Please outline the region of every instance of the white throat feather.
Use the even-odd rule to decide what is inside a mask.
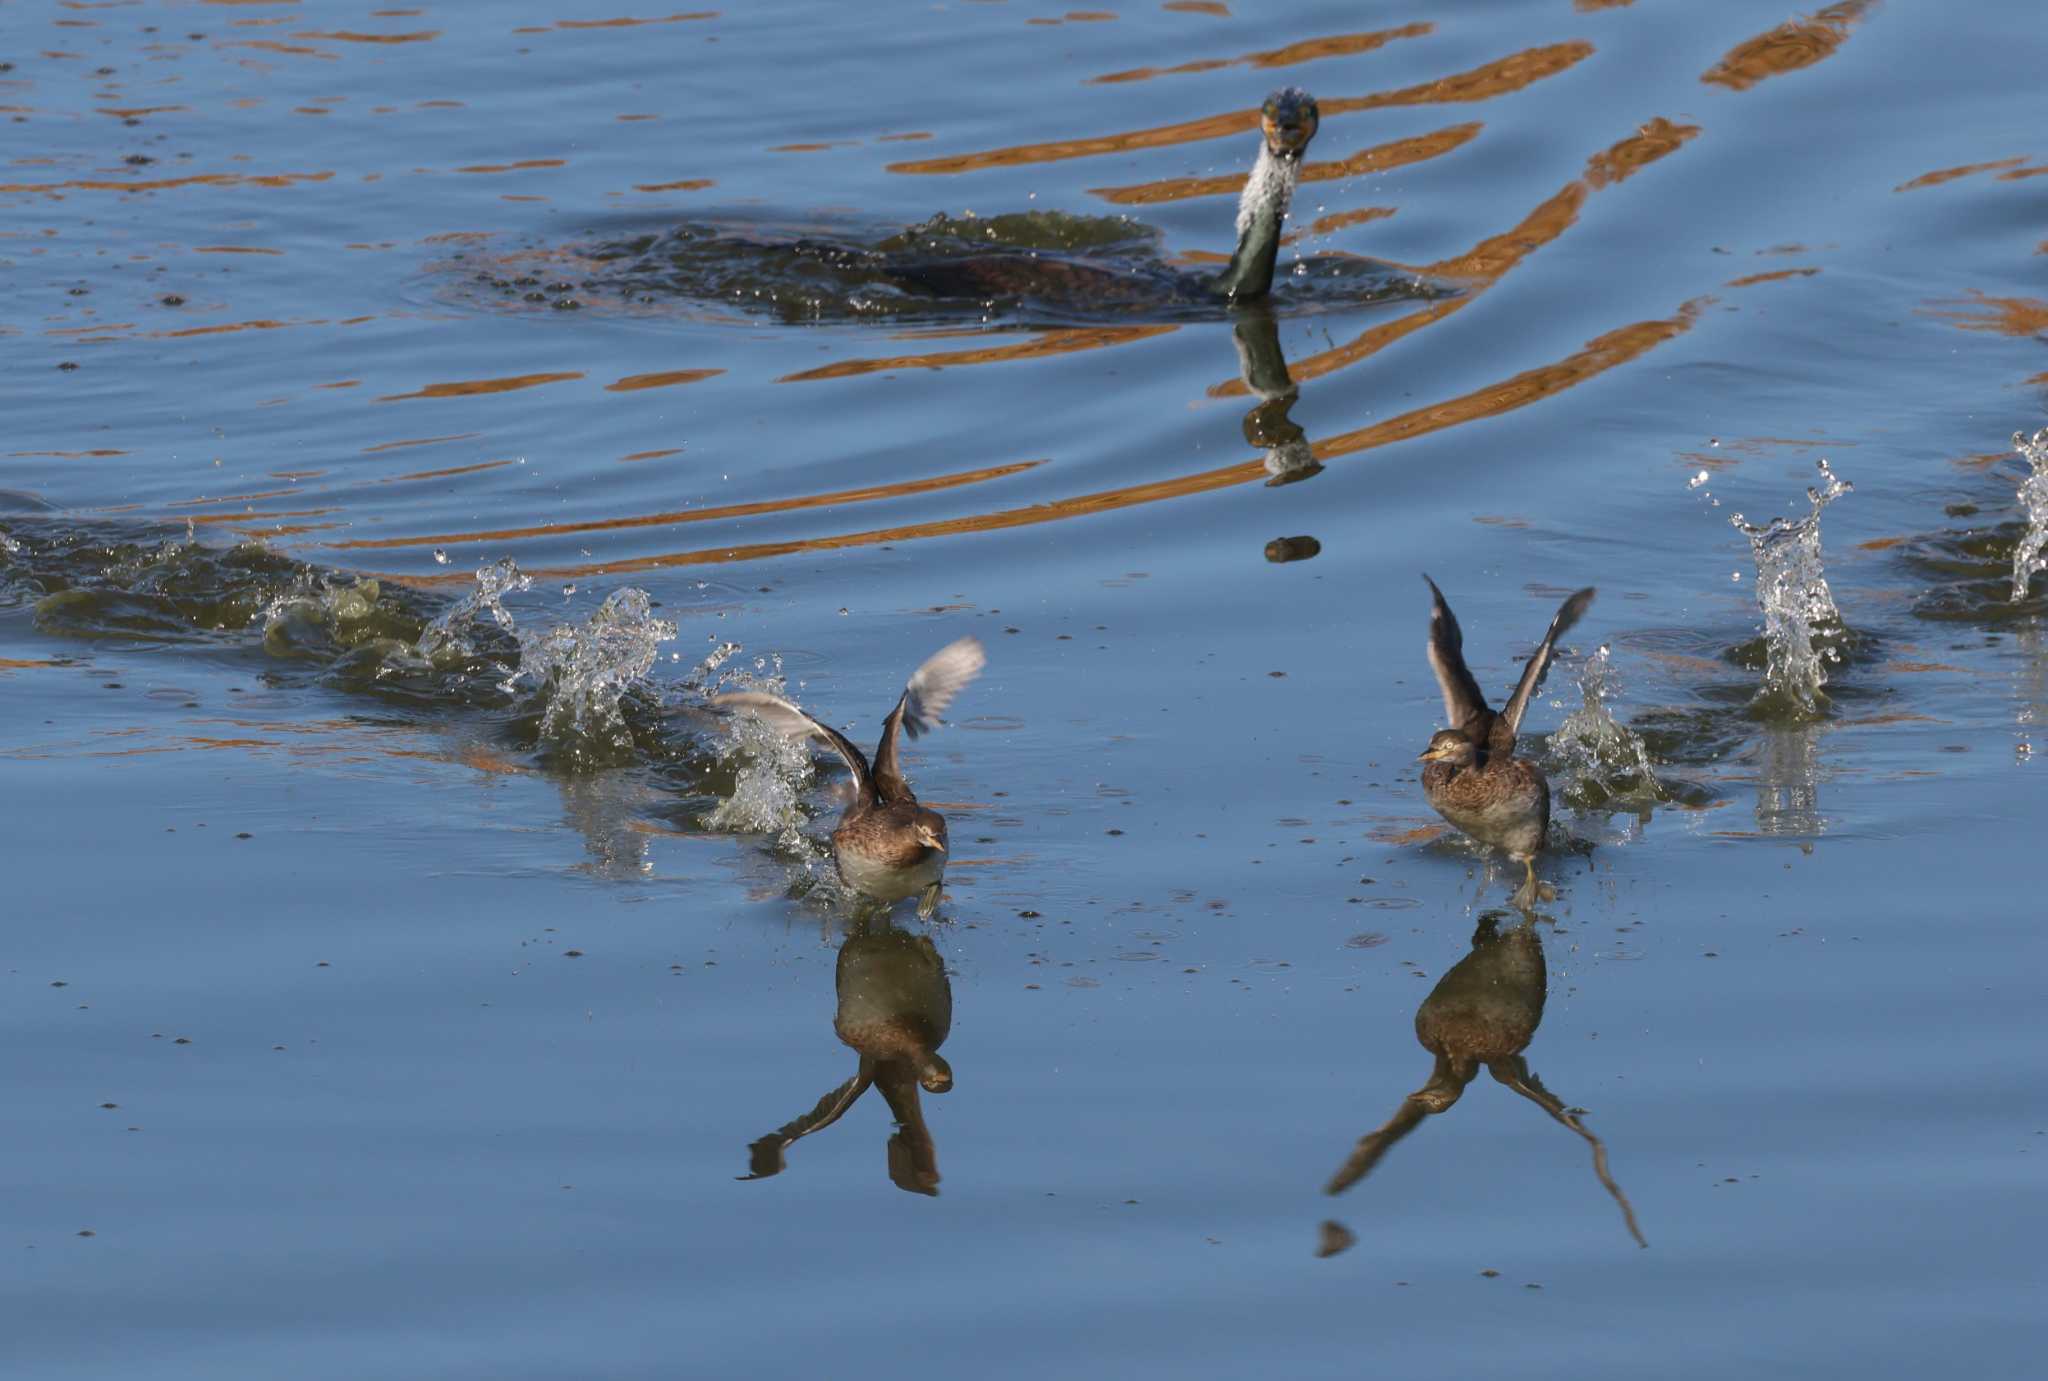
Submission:
[[[1278,159],[1262,142],[1259,154],[1241,195],[1236,220],[1236,233],[1241,239],[1259,210],[1269,205],[1274,209],[1277,221],[1285,221],[1299,173],[1299,159]]]

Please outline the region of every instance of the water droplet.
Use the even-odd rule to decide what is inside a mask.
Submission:
[[[433,559],[438,565],[447,565],[450,561],[449,555],[445,550],[436,548],[432,553]]]

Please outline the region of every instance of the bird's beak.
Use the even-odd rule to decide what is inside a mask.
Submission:
[[[1317,122],[1312,120],[1291,124],[1283,124],[1268,117],[1261,119],[1268,148],[1274,156],[1289,160],[1299,160],[1317,129]]]
[[[928,827],[920,826],[918,832],[918,837],[921,843],[928,847],[941,852],[947,852],[946,844],[943,838],[935,831]]]

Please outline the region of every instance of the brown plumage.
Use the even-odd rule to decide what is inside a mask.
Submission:
[[[793,738],[817,738],[833,749],[853,774],[857,793],[832,834],[835,864],[842,881],[853,891],[886,906],[913,895],[920,897],[918,914],[928,920],[938,905],[948,847],[947,826],[942,815],[921,805],[901,772],[897,755],[898,729],[913,739],[936,725],[951,699],[977,676],[987,661],[979,640],[967,636],[941,649],[917,669],[885,722],[873,763],[844,735],[781,698],[759,692],[736,692],[712,697],[711,705],[748,713]]]
[[[1533,762],[1513,756],[1519,725],[1551,662],[1555,641],[1577,623],[1596,594],[1591,587],[1576,592],[1563,603],[1525,667],[1514,691],[1500,712],[1491,710],[1463,658],[1461,629],[1438,587],[1426,576],[1433,598],[1427,654],[1442,693],[1449,727],[1434,734],[1423,755],[1422,785],[1428,802],[1454,827],[1481,842],[1501,849],[1526,867],[1526,880],[1514,899],[1525,906],[1555,893],[1535,879],[1534,860],[1543,847],[1549,824],[1549,787],[1543,773]]]

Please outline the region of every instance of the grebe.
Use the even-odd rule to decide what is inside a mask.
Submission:
[[[951,700],[981,672],[986,660],[981,643],[969,636],[943,647],[917,669],[885,723],[872,765],[853,742],[787,701],[761,692],[735,692],[712,697],[711,705],[749,713],[793,739],[818,738],[834,750],[852,771],[857,794],[831,835],[838,875],[850,889],[886,907],[915,894],[920,918],[929,919],[938,905],[949,844],[944,816],[921,805],[897,765],[898,728],[913,739],[935,725]]]
[[[1514,692],[1500,713],[1491,710],[1462,657],[1462,631],[1438,588],[1426,575],[1433,600],[1427,654],[1442,693],[1449,727],[1434,734],[1423,754],[1422,784],[1428,801],[1446,821],[1475,840],[1503,850],[1527,869],[1525,884],[1515,893],[1514,904],[1524,907],[1555,896],[1554,890],[1536,880],[1534,862],[1547,836],[1550,803],[1547,779],[1534,762],[1513,756],[1519,725],[1551,662],[1555,640],[1575,625],[1595,597],[1594,588],[1580,589],[1563,603],[1525,667]]]

